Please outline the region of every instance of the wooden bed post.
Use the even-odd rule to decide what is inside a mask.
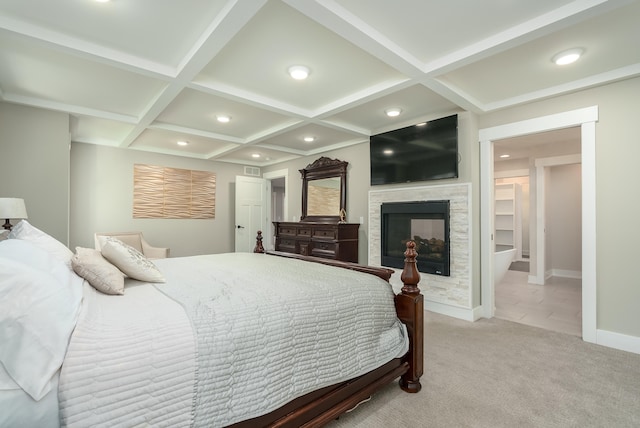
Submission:
[[[399,383],[402,389],[413,394],[421,390],[421,385],[419,380],[423,372],[424,336],[424,299],[417,285],[420,279],[416,266],[416,260],[415,241],[408,241],[406,247],[403,271],[401,275],[401,279],[404,285],[400,294],[396,295],[395,300],[396,310],[400,319],[405,323],[410,339],[410,345],[406,360],[409,365],[408,371],[401,376]]]
[[[263,238],[262,235],[262,231],[258,230],[257,233],[256,240],[256,244],[253,251],[255,253],[265,253],[262,242]]]

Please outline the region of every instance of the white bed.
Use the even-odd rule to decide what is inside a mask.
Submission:
[[[271,412],[312,391],[358,377],[406,354],[409,344],[406,328],[396,315],[393,292],[389,283],[371,274],[263,254],[235,253],[154,260],[155,267],[165,282],[145,282],[126,277],[121,295],[105,294],[74,273],[70,250],[23,220],[6,241],[0,241],[0,309],[14,311],[0,316],[0,426],[107,426],[111,427],[150,426],[226,426]],[[25,347],[10,317],[20,318],[22,309],[29,314],[21,323],[38,332]],[[31,283],[25,304],[10,304],[8,299],[24,300],[24,281]],[[44,337],[52,359],[36,353]],[[29,313],[37,306],[42,308],[35,314]],[[57,290],[51,298],[52,286]]]

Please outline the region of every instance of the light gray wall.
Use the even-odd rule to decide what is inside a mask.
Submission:
[[[581,272],[582,268],[581,257],[582,245],[581,172],[581,164],[564,165],[549,167],[549,182],[545,187],[547,195],[546,249],[549,256],[549,263],[546,267],[547,270],[557,270],[577,272]]]
[[[94,248],[93,236],[95,232],[124,231],[142,231],[146,240],[153,246],[170,247],[170,256],[186,256],[199,254],[229,252],[234,251],[235,175],[243,175],[243,167],[239,165],[149,153],[140,151],[77,143],[73,143],[71,151],[71,249],[80,246]],[[134,219],[132,214],[133,208],[133,164],[148,164],[161,166],[214,172],[216,176],[216,207],[214,219]]]
[[[68,116],[64,114],[0,103],[0,143],[3,148],[0,175],[0,191],[4,195],[9,192],[26,198],[31,222],[66,243],[68,202],[70,196],[72,207],[71,245],[91,245],[90,237],[96,227],[140,229],[158,246],[168,241],[174,255],[186,254],[193,247],[193,253],[228,251],[233,250],[233,176],[241,173],[241,166],[78,144],[87,150],[83,154],[72,152],[74,160],[71,178],[74,189],[69,195],[67,175],[69,171],[68,149]],[[597,261],[597,329],[640,337],[640,289],[635,269],[640,230],[636,226],[640,213],[640,201],[634,187],[640,180],[640,169],[636,165],[640,155],[637,126],[637,101],[640,97],[640,77],[547,100],[476,116],[470,113],[462,114],[460,182],[471,181],[473,199],[474,305],[479,303],[479,179],[479,154],[476,130],[595,105],[599,105],[599,120],[596,126],[596,181]],[[214,220],[134,220],[130,218],[131,167],[137,161],[184,168],[210,170],[220,173],[218,200],[218,217]],[[362,215],[365,224],[361,227],[360,262],[366,262],[367,246],[366,242],[369,171],[368,144],[364,143],[327,154],[349,162],[348,220],[357,222]],[[313,156],[289,164],[289,216],[300,216],[301,180],[297,169],[303,168],[319,156]],[[263,171],[277,170],[290,163],[275,165]],[[76,153],[85,163],[75,164]],[[115,214],[116,210],[125,207],[125,214]]]
[[[16,197],[24,199],[30,223],[64,243],[68,244],[69,226],[69,170],[70,166],[69,147],[69,118],[68,114],[0,102],[0,197]]]
[[[599,119],[596,125],[596,243],[585,243],[596,246],[597,318],[597,329],[640,337],[640,312],[638,306],[640,295],[636,265],[637,244],[640,240],[640,230],[637,226],[637,220],[640,216],[640,201],[634,184],[640,182],[640,168],[636,167],[640,155],[640,147],[638,135],[638,100],[640,96],[640,78],[634,78],[564,96],[479,116],[480,129],[596,105],[599,107]]]

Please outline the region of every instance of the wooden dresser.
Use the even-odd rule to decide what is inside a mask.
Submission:
[[[358,262],[358,223],[345,223],[341,224],[333,223],[301,222],[274,222],[275,230],[275,250],[280,251],[326,258],[349,262]]]

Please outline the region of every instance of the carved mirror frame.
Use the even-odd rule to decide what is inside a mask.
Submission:
[[[338,223],[341,219],[341,212],[346,213],[346,175],[348,162],[325,157],[321,157],[303,169],[299,170],[302,176],[303,183],[302,190],[302,210],[301,221],[310,222],[333,223]],[[340,182],[339,208],[336,209],[335,215],[308,215],[309,189],[309,184],[315,180],[324,179],[338,177]]]

